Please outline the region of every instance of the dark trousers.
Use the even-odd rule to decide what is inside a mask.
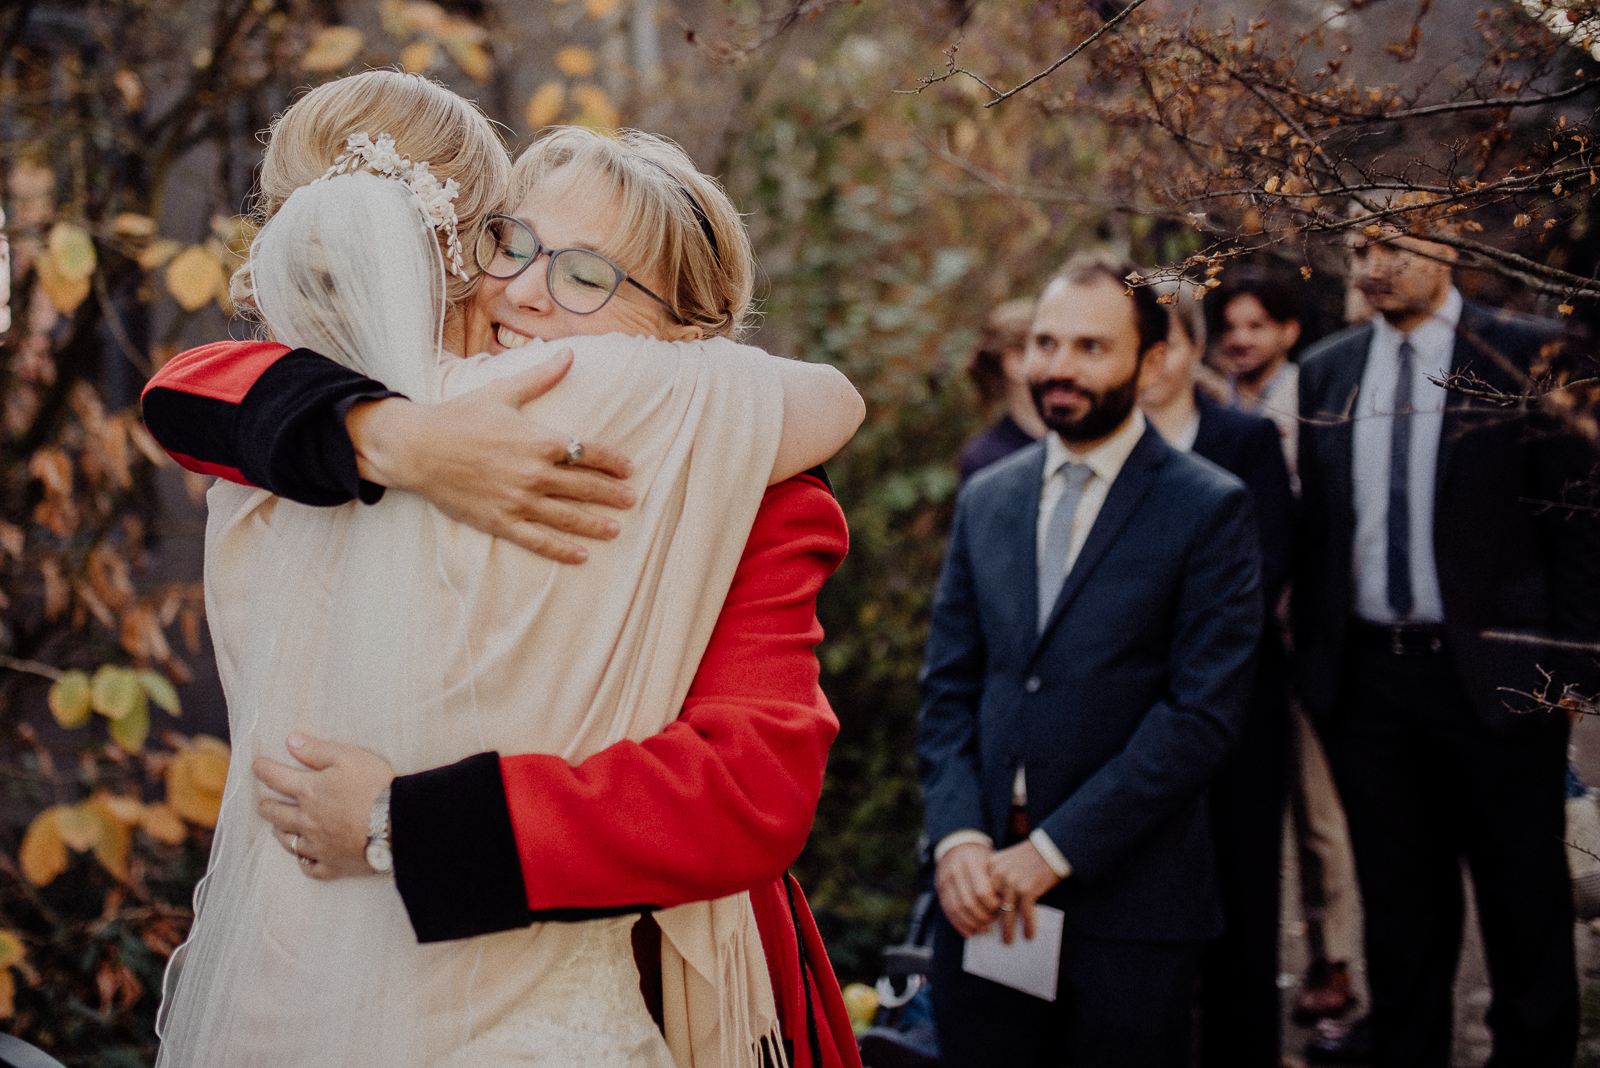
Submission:
[[[1200,1052],[1203,1068],[1277,1068],[1280,1064],[1279,918],[1284,810],[1288,765],[1289,712],[1281,656],[1264,649],[1251,710],[1239,742],[1210,788],[1210,808],[1216,845],[1219,891],[1226,924],[1223,935],[1207,948],[1201,966]]]
[[[1051,1003],[961,971],[964,941],[940,911],[936,919],[932,984],[942,1068],[1059,1068],[1187,1068],[1190,1063],[1190,1019],[1193,984],[1202,944],[1121,942],[1088,938],[1076,932],[1069,921],[1063,940],[1057,999]]]
[[[1337,709],[1324,733],[1328,755],[1347,814],[1365,914],[1367,963],[1377,1064],[1382,1068],[1446,1068],[1450,1061],[1453,988],[1464,918],[1460,860],[1464,857],[1471,874],[1493,995],[1487,1022],[1495,1040],[1491,1068],[1570,1067],[1574,1058],[1578,1019],[1572,899],[1564,851],[1564,768],[1568,729],[1564,719],[1540,721],[1513,735],[1492,734],[1483,726],[1456,677],[1448,648],[1434,655],[1396,656],[1383,641],[1353,630]]]

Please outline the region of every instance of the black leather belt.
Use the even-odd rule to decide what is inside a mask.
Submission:
[[[1383,624],[1357,619],[1351,621],[1350,634],[1366,644],[1380,645],[1393,655],[1413,657],[1437,655],[1443,651],[1446,633],[1443,623],[1425,622],[1411,622]]]

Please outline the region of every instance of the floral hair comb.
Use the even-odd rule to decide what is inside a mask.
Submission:
[[[447,249],[450,272],[465,280],[469,277],[464,269],[462,248],[457,231],[458,219],[453,205],[459,191],[458,182],[449,178],[442,184],[430,173],[428,161],[414,161],[398,153],[392,135],[380,134],[374,142],[367,133],[351,134],[346,143],[347,152],[338,156],[319,181],[364,168],[380,176],[393,178],[401,182],[418,198],[431,225],[447,236]]]

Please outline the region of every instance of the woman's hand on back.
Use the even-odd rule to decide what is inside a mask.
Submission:
[[[365,854],[371,810],[381,790],[392,782],[396,774],[387,759],[364,748],[325,741],[296,732],[286,742],[302,768],[259,756],[252,766],[257,779],[282,797],[265,797],[258,804],[258,813],[271,824],[279,844],[302,859],[302,869],[312,878],[325,879],[374,874]]]
[[[564,350],[540,366],[435,406],[394,398],[354,406],[346,421],[363,479],[420,494],[452,518],[560,563],[583,563],[589,550],[563,535],[609,540],[620,531],[618,520],[591,511],[586,504],[626,510],[635,504],[635,493],[622,481],[633,473],[630,459],[600,444],[584,441],[581,462],[568,463],[569,439],[544,430],[521,413],[519,407],[549,391],[571,367],[572,350]]]

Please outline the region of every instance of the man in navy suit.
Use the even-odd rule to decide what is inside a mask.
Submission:
[[[1168,315],[1149,288],[1126,289],[1124,266],[1074,259],[1041,294],[1029,340],[1029,380],[1049,436],[974,476],[960,495],[927,642],[919,752],[928,831],[935,844],[940,914],[933,971],[935,1012],[944,1065],[1182,1066],[1188,1060],[1190,999],[1200,951],[1222,928],[1205,791],[1240,729],[1250,698],[1263,613],[1260,550],[1249,494],[1238,478],[1167,445],[1134,407],[1140,360],[1164,344]],[[963,940],[999,920],[1005,940],[1033,935],[1036,902],[1065,911],[1057,999],[1052,1003],[962,971]]]
[[[1567,1066],[1573,1062],[1579,1016],[1571,890],[1562,846],[1567,718],[1562,711],[1519,711],[1547,668],[1558,683],[1593,693],[1595,664],[1551,646],[1496,640],[1495,631],[1592,643],[1600,636],[1600,538],[1593,510],[1559,505],[1594,472],[1595,453],[1535,404],[1500,405],[1448,391],[1439,383],[1456,373],[1480,391],[1520,395],[1559,339],[1554,325],[1467,303],[1451,283],[1452,249],[1373,224],[1352,239],[1352,281],[1378,314],[1372,322],[1326,339],[1304,355],[1300,379],[1302,512],[1294,575],[1295,671],[1303,702],[1317,719],[1347,813],[1364,907],[1374,1055],[1379,1066],[1446,1066],[1451,1052],[1452,992],[1462,933],[1461,861],[1470,869],[1493,995],[1488,1017],[1496,1066]]]

